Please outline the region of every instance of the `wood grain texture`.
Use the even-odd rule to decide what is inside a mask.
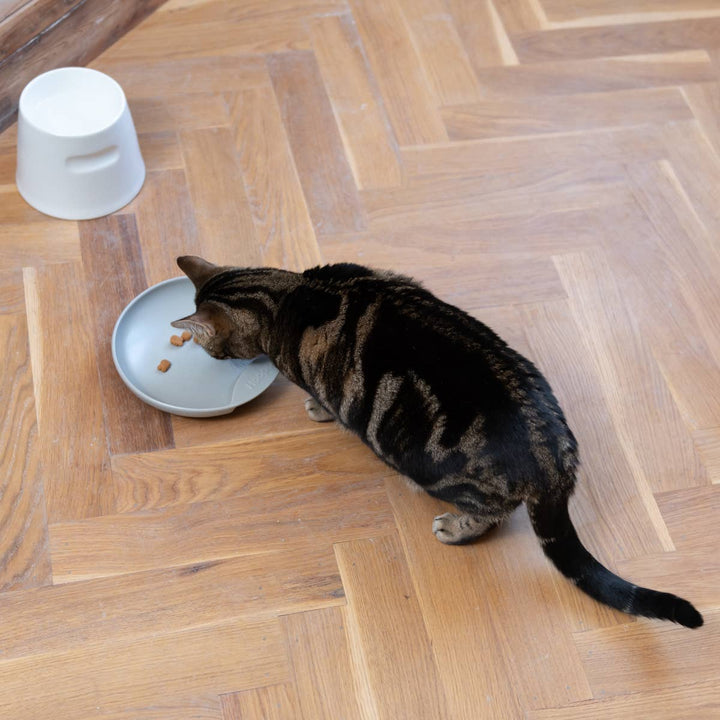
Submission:
[[[466,22],[457,23],[458,18],[447,12],[447,4],[439,0],[399,0],[399,4],[408,26],[414,44],[417,50],[430,86],[441,105],[449,105],[473,102],[480,99],[480,89],[467,53],[461,39],[461,34],[468,31]],[[474,15],[482,15],[480,22],[489,20],[489,16],[482,12],[490,5],[484,3],[474,9]],[[486,48],[489,43],[475,42],[473,48]],[[492,23],[489,22],[490,31],[492,35]],[[460,3],[454,3],[456,8]]]
[[[349,166],[344,154],[340,137],[316,61],[311,54],[284,54],[270,57],[268,66],[300,180],[303,187],[315,229],[318,234],[358,230],[364,226],[364,216]]]
[[[366,54],[369,65],[376,79],[399,145],[411,145],[444,141],[447,137],[436,107],[436,98],[425,82],[416,51],[400,8],[395,2],[373,3],[351,0],[350,4]],[[393,63],[389,64],[385,61],[388,56],[393,56]]]
[[[671,686],[707,681],[716,677],[713,659],[720,634],[718,628],[717,611],[707,613],[703,642],[699,642],[692,635],[672,633],[672,627],[660,626],[650,632],[644,624],[638,623],[634,625],[577,634],[575,638],[590,683],[596,695],[602,690],[605,695],[622,695],[633,692],[648,692],[661,678]],[[642,662],[638,662],[638,656],[645,658]],[[646,653],[652,647],[651,654]]]
[[[348,16],[317,18],[312,29],[313,47],[335,116],[357,188],[372,188],[391,187],[400,183],[402,178],[402,168],[394,135],[378,93],[375,81],[369,73],[362,46],[356,28]]]
[[[493,66],[477,70],[478,80],[486,97],[495,99],[514,98],[543,98],[599,92],[608,92],[674,85],[685,85],[683,92],[690,102],[692,93],[691,88],[696,88],[696,94],[706,89],[707,84],[716,79],[710,56],[705,49],[675,52],[580,60],[569,63],[561,60],[518,65],[510,67]],[[704,103],[703,98],[697,97],[697,104]]]
[[[263,718],[263,720],[286,720],[290,718],[302,718],[294,686],[288,683],[249,689],[241,692],[221,695],[222,714],[223,720],[242,720],[246,718]]]
[[[269,491],[291,490],[295,488],[320,489],[330,476],[335,476],[339,482],[345,477],[348,482],[386,476],[390,471],[355,438],[347,434],[337,432],[331,435],[323,429],[261,438],[252,438],[245,442],[236,441],[225,445],[192,446],[159,453],[127,454],[113,458],[113,482],[117,496],[117,507],[120,512],[132,512],[209,501],[219,501],[241,496],[261,496]],[[186,473],[189,464],[200,466],[193,474]],[[297,456],[304,454],[303,464],[298,467]]]
[[[529,63],[564,58],[570,60],[602,57],[660,53],[716,47],[718,30],[720,26],[720,18],[692,18],[665,22],[652,22],[550,30],[541,32],[520,33],[513,38],[513,43],[520,61]]]
[[[363,657],[379,717],[391,719],[406,714],[416,718],[436,719],[450,717],[436,668],[431,646],[398,538],[391,535],[337,544],[335,549],[350,608],[349,613],[352,630],[361,644]],[[381,615],[376,612],[377,607],[385,608]]]
[[[114,497],[110,489],[109,458],[103,418],[102,395],[98,377],[93,319],[81,264],[74,263],[25,269],[24,277],[35,399],[40,437],[41,462],[44,481],[48,522],[102,515],[114,509]],[[74,482],[78,472],[82,472],[82,482]]]
[[[234,557],[277,551],[292,544],[320,542],[326,537],[325,543],[358,537],[369,537],[391,526],[391,515],[381,480],[373,478],[349,482],[344,476],[334,482],[328,479],[322,487],[283,489],[251,497],[238,496],[230,499],[178,506],[132,514],[108,515],[85,521],[56,523],[51,526],[50,539],[55,583],[136,572],[163,567],[175,567]]]
[[[595,356],[601,384],[618,427],[622,446],[633,467],[640,496],[646,504],[652,518],[657,519],[650,491],[675,487],[677,481],[687,485],[687,478],[694,476],[697,467],[689,434],[654,360],[648,352],[633,318],[624,305],[602,254],[558,256],[555,261],[568,293],[572,311],[578,325],[584,329],[584,340]],[[647,407],[643,413],[637,412],[641,406]],[[628,395],[634,399],[627,403]]]
[[[0,271],[0,315],[11,315],[20,314],[25,310],[23,281],[21,269],[12,271]]]
[[[90,305],[93,309],[94,344],[98,355],[98,367],[105,411],[104,417],[109,453],[114,454],[147,452],[173,446],[172,428],[168,416],[138,400],[126,387],[118,375],[112,359],[111,339],[116,320],[124,308],[132,299],[146,288],[142,259],[134,216],[116,215],[83,223],[81,227],[81,243],[84,269]],[[116,268],[124,268],[122,273],[117,273]]]
[[[458,33],[462,39],[464,47],[476,72],[481,72],[484,68],[517,64],[517,57],[512,43],[507,34],[506,27],[498,13],[499,5],[493,0],[485,0],[479,3],[466,0],[449,0],[447,6]]]
[[[320,262],[320,254],[313,225],[293,157],[288,148],[288,140],[273,89],[269,86],[243,91],[235,97],[232,108],[235,144],[252,211],[256,234],[263,264],[300,271]]]
[[[591,720],[600,716],[609,720],[620,720],[646,713],[657,718],[668,718],[685,716],[702,720],[711,720],[715,718],[720,701],[720,692],[715,681],[708,681],[664,690],[636,693],[626,696],[556,708],[532,711],[528,715],[529,720]]]
[[[136,215],[146,281],[149,286],[181,274],[176,262],[177,256],[199,254],[204,251],[199,236],[186,176],[183,169],[148,173],[141,193],[127,209]]]
[[[636,91],[605,92],[597,94],[579,94],[565,97],[560,105],[554,98],[523,100],[506,100],[495,102],[483,102],[476,105],[448,108],[443,111],[443,117],[450,139],[457,140],[502,137],[594,129],[600,127],[619,127],[691,119],[692,113],[680,92],[676,89],[659,88]]]
[[[260,265],[262,259],[255,239],[252,218],[244,187],[241,169],[234,151],[230,129],[225,127],[181,131],[180,137],[189,189],[194,207],[203,209],[194,211],[199,243],[205,254],[219,264],[235,264],[249,266]]]
[[[165,568],[119,577],[74,582],[32,589],[17,589],[4,597],[5,622],[1,631],[5,660],[21,658],[27,655],[45,655],[71,650],[80,650],[88,644],[99,644],[160,633],[169,634],[189,627],[213,625],[231,617],[254,621],[282,614],[321,608],[320,613],[345,601],[342,586],[332,548],[315,546],[310,553],[306,547],[184,566],[172,569]]]
[[[282,620],[293,670],[293,676],[303,717],[321,720],[333,720],[340,717],[349,720],[360,720],[363,716],[360,702],[356,693],[356,685],[360,682],[358,669],[354,667],[349,648],[347,634],[347,608],[332,607],[315,611],[287,615]]]
[[[126,705],[125,692],[132,692],[136,718],[159,707],[163,717],[174,718],[187,717],[194,707],[219,708],[219,695],[234,689],[267,682],[282,682],[287,676],[285,653],[277,621],[269,620],[261,622],[226,621],[218,624],[108,643],[89,644],[80,651],[68,651],[21,658],[4,664],[4,680],[0,696],[0,709],[8,716],[31,719],[55,713],[78,719],[103,711],[110,716],[118,717]],[[165,705],[167,697],[174,699]]]
[[[26,323],[24,318],[4,315],[0,317],[0,343],[3,372],[0,382],[0,405],[5,409],[0,424],[0,496],[4,501],[0,506],[0,588],[4,591],[46,584],[50,581],[50,562],[44,500],[44,487],[40,462],[40,455]]]

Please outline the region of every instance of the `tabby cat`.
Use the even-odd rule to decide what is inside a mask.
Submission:
[[[196,286],[196,313],[171,324],[191,331],[210,356],[218,358],[249,358],[265,353],[286,377],[310,394],[305,406],[310,418],[317,421],[335,420],[359,436],[381,459],[435,497],[454,504],[460,512],[442,514],[433,520],[432,531],[442,543],[461,544],[474,540],[508,516],[524,500],[544,553],[566,577],[596,600],[630,614],[670,620],[694,629],[704,623],[701,615],[686,599],[631,584],[603,567],[582,545],[568,515],[568,501],[575,485],[578,456],[576,441],[548,384],[533,364],[509,347],[493,331],[463,311],[440,300],[408,277],[351,264],[328,265],[297,273],[271,268],[248,269],[216,266],[198,257],[178,257],[178,264]]]

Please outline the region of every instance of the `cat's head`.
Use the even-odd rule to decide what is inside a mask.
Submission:
[[[270,309],[252,297],[246,277],[261,271],[256,271],[216,265],[196,256],[184,256],[177,259],[178,265],[196,287],[196,312],[171,323],[173,327],[189,330],[198,342],[211,356],[219,359],[234,358],[249,359],[263,353],[263,341],[267,334],[267,328],[272,319]]]

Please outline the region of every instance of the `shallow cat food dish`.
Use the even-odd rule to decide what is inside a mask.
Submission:
[[[252,360],[218,360],[211,357],[196,342],[186,342],[180,347],[171,344],[170,337],[177,331],[169,323],[195,312],[194,296],[195,288],[187,277],[178,277],[160,283],[143,292],[127,305],[117,321],[112,338],[112,354],[117,371],[128,388],[138,397],[154,407],[173,414],[191,417],[208,417],[226,414],[261,394],[274,380],[279,372],[267,357],[261,356]],[[158,371],[158,363],[165,358],[172,364],[166,372]]]

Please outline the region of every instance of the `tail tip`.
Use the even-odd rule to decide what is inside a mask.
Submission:
[[[681,598],[677,598],[672,619],[676,622],[686,627],[693,629],[700,627],[704,624],[704,620],[702,616],[691,603]]]

